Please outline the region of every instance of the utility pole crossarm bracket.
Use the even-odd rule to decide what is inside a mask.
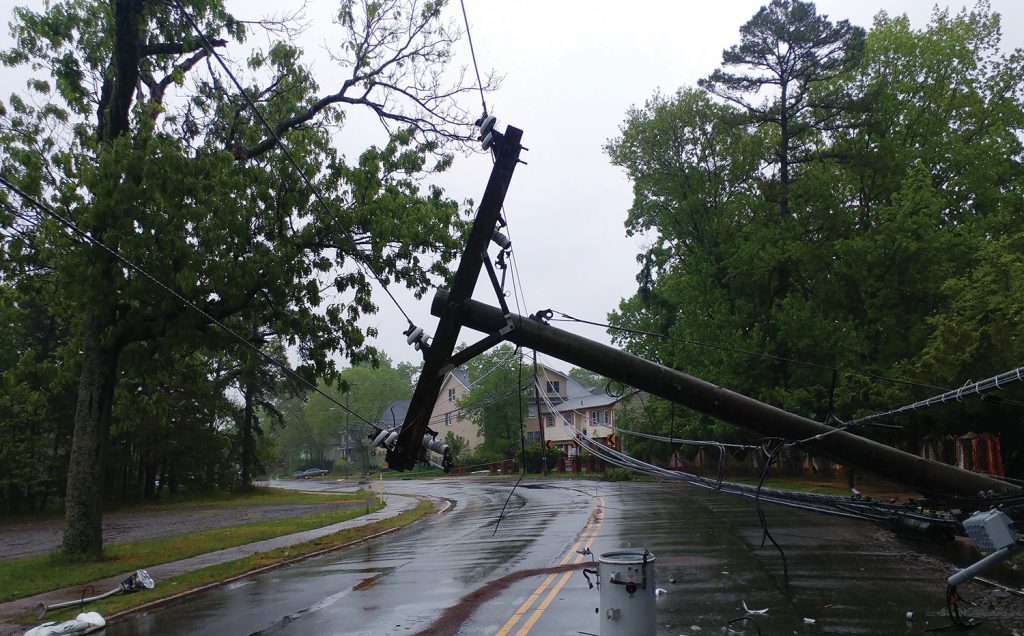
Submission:
[[[386,458],[391,469],[402,471],[413,468],[419,460],[427,458],[423,440],[425,435],[437,435],[426,426],[443,383],[444,375],[441,371],[449,364],[462,326],[461,315],[463,305],[472,294],[477,282],[482,265],[481,254],[485,254],[498,222],[506,193],[521,151],[522,130],[509,126],[503,135],[497,135],[492,148],[495,160],[486,188],[468,237],[457,269],[452,280],[444,309],[440,314],[439,321],[432,343],[425,353],[423,369],[412,397],[406,418],[393,447],[388,450]]]

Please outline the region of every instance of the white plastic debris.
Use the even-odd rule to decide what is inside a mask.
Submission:
[[[812,624],[816,623],[816,619],[806,617],[802,620],[807,624]]]
[[[44,623],[25,632],[25,636],[77,636],[81,634],[86,634],[100,630],[106,625],[105,619],[97,612],[80,613],[75,619],[64,621],[56,621]]]
[[[663,588],[656,588],[655,592],[655,596],[658,597],[667,594],[667,590]]]
[[[742,604],[744,609],[747,614],[760,615],[767,614],[770,608],[756,609],[750,609],[743,599]]]

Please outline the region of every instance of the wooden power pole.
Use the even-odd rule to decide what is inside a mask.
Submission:
[[[802,440],[806,447],[855,468],[913,488],[922,493],[973,496],[980,493],[1021,494],[1022,488],[1006,482],[920,457],[786,411],[617,349],[515,314],[507,315],[499,309],[468,299],[462,303],[458,318],[462,325],[486,333],[495,333],[510,322],[514,326],[503,338],[518,345],[534,349],[721,420],[750,429],[764,435],[793,441]],[[432,313],[440,316],[448,304],[448,292],[440,289],[433,300]]]

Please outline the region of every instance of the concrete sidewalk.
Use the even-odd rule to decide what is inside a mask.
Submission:
[[[344,530],[392,518],[417,506],[419,499],[402,495],[384,494],[385,507],[379,511],[324,527],[225,549],[172,562],[145,568],[159,587],[161,582],[175,576],[209,566],[233,561],[258,553],[306,542]],[[37,623],[27,625],[18,620],[32,613],[39,604],[54,604],[76,599],[81,597],[85,588],[91,586],[95,592],[89,591],[89,596],[105,592],[117,587],[131,572],[125,572],[116,576],[86,584],[78,585],[0,604],[0,636],[10,636],[20,634]]]

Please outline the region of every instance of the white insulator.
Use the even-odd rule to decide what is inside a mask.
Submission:
[[[443,455],[449,452],[449,446],[444,442],[437,439],[428,433],[424,435],[422,443],[425,448],[436,453]]]
[[[390,449],[394,449],[395,443],[399,435],[398,431],[394,431],[389,434],[384,442],[385,446],[386,446]]]
[[[384,439],[388,436],[389,432],[387,429],[382,429],[378,435],[374,438],[373,443],[373,447],[380,447]]]
[[[482,148],[485,150],[489,149],[495,142],[495,137],[493,132],[490,132],[483,137],[482,142]]]
[[[422,328],[417,327],[408,333],[407,340],[407,344],[417,343],[420,339],[424,332]]]
[[[500,247],[504,250],[507,250],[511,248],[511,242],[509,238],[504,234],[496,230],[494,230],[492,234],[492,240]]]

